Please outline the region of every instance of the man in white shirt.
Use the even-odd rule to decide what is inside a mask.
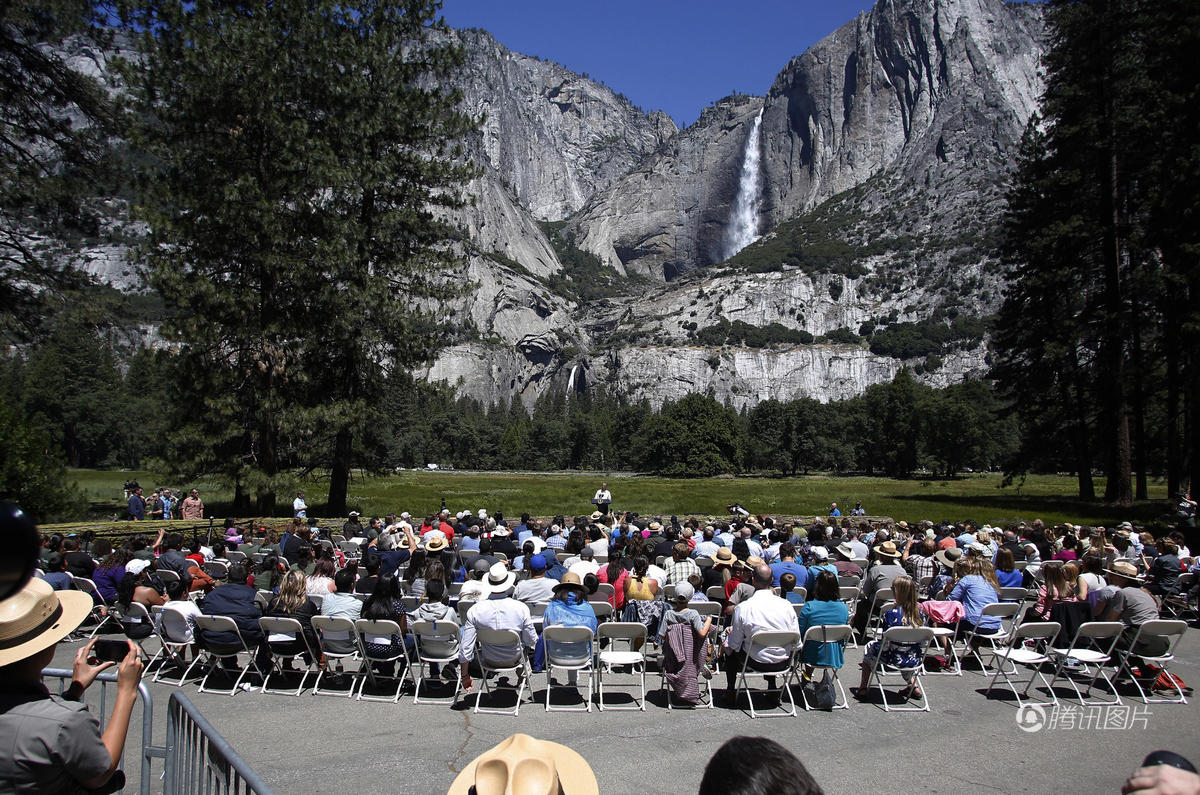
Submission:
[[[466,620],[462,629],[459,656],[461,671],[461,681],[465,692],[469,692],[473,686],[469,669],[475,653],[475,645],[478,628],[495,629],[510,629],[516,631],[520,637],[520,644],[494,646],[484,645],[481,650],[488,661],[507,662],[524,653],[523,648],[533,648],[538,640],[529,606],[509,595],[515,581],[515,573],[509,572],[503,563],[495,563],[483,581],[489,590],[489,598],[472,606],[467,612]]]
[[[579,554],[578,559],[568,559],[568,571],[579,576],[581,581],[588,574],[596,574],[601,566],[594,561],[594,553],[591,547],[585,547]]]
[[[736,687],[737,674],[741,671],[753,634],[762,631],[800,631],[794,606],[785,599],[774,595],[772,589],[773,574],[769,566],[761,564],[754,567],[752,578],[755,594],[739,603],[734,610],[730,632],[724,644],[727,685],[725,696],[726,703],[732,702]],[[785,647],[767,647],[756,651],[750,657],[750,667],[756,670],[770,672],[787,670],[795,646]]]
[[[607,483],[602,483],[601,487],[596,492],[593,499],[593,503],[597,505],[597,510],[603,514],[607,515],[609,511],[612,499],[610,491],[608,490]]]
[[[299,518],[307,518],[306,515],[307,506],[304,497],[304,493],[299,491],[293,503],[293,507],[294,517]]]

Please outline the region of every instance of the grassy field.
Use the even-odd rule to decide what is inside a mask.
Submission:
[[[724,515],[728,504],[738,501],[754,513],[801,516],[826,514],[830,503],[836,501],[845,513],[860,499],[870,515],[909,520],[973,519],[994,524],[1019,519],[1108,525],[1121,520],[1151,521],[1167,510],[1165,483],[1151,484],[1152,501],[1121,510],[1095,502],[1081,502],[1075,497],[1076,481],[1068,476],[1032,476],[1022,485],[1002,488],[999,474],[978,474],[951,480],[896,479],[818,475],[790,478],[723,478],[680,480],[649,477],[591,474],[467,473],[410,471],[384,477],[359,477],[350,484],[350,506],[368,516],[408,510],[415,515],[437,510],[443,498],[451,511],[487,509],[516,517],[525,510],[535,515],[590,513],[590,498],[605,477],[614,496],[614,508],[647,514]],[[117,511],[125,479],[137,479],[148,491],[163,484],[148,472],[71,471],[78,486],[92,503],[110,503]],[[185,485],[199,489],[209,511],[219,516],[229,513],[232,491],[204,482]],[[315,480],[304,485],[311,515],[324,516],[320,508],[328,493],[325,482]],[[280,495],[280,510],[287,512],[293,495]],[[1103,491],[1103,481],[1097,481],[1097,491]]]

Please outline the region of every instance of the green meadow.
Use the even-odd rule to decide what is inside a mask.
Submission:
[[[602,480],[608,481],[616,510],[665,515],[725,515],[730,503],[739,502],[753,513],[794,516],[826,515],[831,502],[837,502],[845,515],[860,499],[869,515],[911,521],[924,519],[975,520],[994,524],[1038,518],[1051,522],[1110,524],[1124,520],[1150,522],[1168,511],[1165,482],[1151,483],[1151,500],[1124,510],[1075,498],[1076,480],[1069,476],[1038,475],[1003,488],[1000,474],[975,474],[953,479],[905,479],[817,474],[790,478],[753,477],[677,479],[598,473],[477,473],[406,471],[386,476],[357,476],[351,483],[349,504],[367,517],[406,510],[416,515],[438,510],[443,501],[452,512],[483,509],[513,517],[525,512],[542,516],[581,514],[592,511],[590,499]],[[148,492],[159,486],[200,490],[209,514],[227,515],[233,490],[209,481],[174,485],[147,472],[72,470],[71,477],[91,503],[94,516],[110,516],[121,509],[123,481],[135,478]],[[312,516],[324,516],[321,506],[327,495],[327,482],[315,479],[302,483]],[[290,514],[291,493],[279,495],[280,514]],[[1104,481],[1097,479],[1096,491],[1103,492]]]

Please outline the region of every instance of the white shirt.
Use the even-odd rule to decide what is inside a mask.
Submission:
[[[660,567],[652,563],[648,565],[647,576],[654,579],[658,582],[660,590],[667,584],[667,574],[666,570]]]
[[[785,599],[774,595],[769,588],[756,591],[753,596],[741,602],[734,610],[730,633],[725,642],[726,648],[737,651],[749,649],[751,635],[761,631],[799,631],[798,619],[793,605]],[[779,663],[788,659],[795,646],[789,647],[767,647],[750,656],[757,662],[764,663]]]
[[[194,641],[195,618],[203,614],[199,607],[192,601],[186,600],[170,601],[163,605],[163,610],[158,616],[158,630],[171,641],[181,643]]]
[[[594,499],[599,502],[604,503],[611,503],[611,494],[609,490],[605,489],[599,489],[595,494]]]
[[[594,561],[579,560],[568,568],[568,571],[579,576],[581,580],[588,574],[596,574],[600,568],[599,564]]]
[[[301,516],[306,510],[307,506],[303,498],[297,497],[293,503],[294,514]]]
[[[460,661],[470,661],[474,658],[477,627],[489,629],[511,629],[517,631],[524,646],[533,647],[538,641],[529,606],[511,597],[489,598],[474,605],[467,612],[466,621],[462,629],[459,657]],[[511,645],[494,646],[484,644],[483,649],[486,659],[496,661],[506,661],[516,657],[521,653],[520,646]]]

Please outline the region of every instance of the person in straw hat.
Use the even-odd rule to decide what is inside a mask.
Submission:
[[[1159,619],[1159,608],[1154,596],[1143,587],[1145,581],[1134,564],[1123,560],[1117,560],[1107,571],[1109,583],[1107,587],[1100,590],[1093,609],[1096,620],[1123,622],[1125,628],[1117,644],[1118,648],[1129,650],[1141,624]],[[1154,656],[1164,653],[1169,643],[1167,638],[1153,637],[1142,641],[1133,653]]]
[[[585,759],[577,752],[561,744],[539,740],[524,734],[514,734],[471,761],[455,778],[446,795],[591,795],[598,795],[599,789],[595,775]]]
[[[34,578],[20,592],[0,603],[0,746],[6,750],[0,757],[0,790],[44,793],[73,792],[83,789],[113,791],[124,784],[123,775],[113,778],[120,761],[143,667],[136,645],[127,641],[129,649],[118,669],[117,693],[111,716],[102,734],[99,723],[80,698],[99,673],[117,663],[96,661],[92,653],[95,639],[81,648],[75,655],[72,684],[62,696],[52,696],[41,682],[41,670],[51,663],[58,642],[79,626],[92,610],[92,597],[78,591],[54,591],[48,583]]]
[[[561,582],[554,584],[552,596],[544,612],[543,627],[559,626],[588,627],[595,634],[598,624],[594,611],[587,601],[587,593],[578,574],[567,572]],[[583,659],[592,655],[591,642],[579,643],[559,643],[554,643],[551,650],[557,659]],[[544,639],[539,637],[535,651],[533,665],[535,671],[543,670],[545,657]],[[570,671],[570,682],[574,684],[577,672]]]

